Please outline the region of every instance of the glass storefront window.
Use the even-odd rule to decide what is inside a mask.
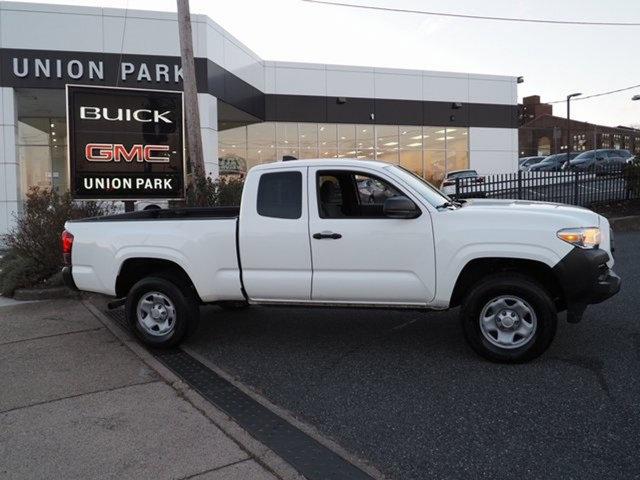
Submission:
[[[235,174],[242,170],[242,168],[246,168],[247,158],[247,130],[245,126],[238,128],[232,128],[224,130],[218,132],[219,151],[218,153],[220,170],[221,174]]]
[[[398,134],[398,126],[376,125],[376,146],[377,160],[378,160],[394,164],[398,164],[399,141]]]
[[[337,124],[338,146],[338,157],[341,158],[347,157],[348,158],[354,158],[356,155],[356,142],[355,125],[343,124]]]
[[[319,158],[333,158],[337,157],[337,124],[319,124],[318,127],[319,149]]]
[[[423,132],[424,146],[425,150],[446,150],[446,127],[424,127]]]
[[[277,153],[276,157],[278,161],[282,161],[285,156],[289,156],[297,158],[299,157],[299,146],[298,123],[276,123],[276,141]]]
[[[18,152],[20,167],[20,171],[21,191],[24,198],[31,187],[48,188],[52,186],[51,153],[48,146],[18,146]]]
[[[374,160],[375,156],[374,138],[375,138],[373,125],[356,125],[356,159]]]
[[[447,171],[466,169],[469,164],[468,128],[460,128],[350,124],[325,124],[282,122],[263,122],[219,131],[220,158],[246,159],[246,170],[258,164],[281,160],[286,155],[301,159],[310,158],[353,158],[377,160],[401,165],[438,186]]]
[[[23,179],[21,183],[21,190],[24,196],[30,187],[35,186],[43,188],[53,188],[61,192],[65,191],[68,187],[68,175],[66,141],[66,123],[64,119],[56,118],[20,117],[18,124],[18,146],[21,172]]]
[[[433,185],[439,188],[446,171],[446,150],[424,150],[424,165],[425,165],[423,177]]]
[[[399,126],[399,164],[418,175],[423,177],[423,156],[422,127],[410,126]]]
[[[318,125],[314,123],[300,123],[298,127],[299,139],[299,148],[300,152],[297,158],[304,159],[309,159],[318,158]]]
[[[276,143],[275,123],[269,122],[252,124],[247,126],[247,136],[248,146],[246,167],[246,171],[252,167],[259,164],[272,162],[276,160]]]
[[[438,188],[446,172],[446,127],[423,127],[424,163],[423,177]]]
[[[447,128],[446,131],[446,168],[447,172],[458,170],[467,169],[469,165],[468,149],[468,133],[466,128]]]
[[[67,158],[65,106],[65,90],[43,89],[16,89],[15,97],[18,121],[17,136],[17,150],[20,174],[20,194],[23,199],[31,187],[52,188],[60,192],[68,191],[68,171]]]
[[[18,145],[49,145],[50,129],[52,124],[47,117],[23,117],[19,118],[18,139]]]
[[[55,144],[50,152],[51,152],[51,162],[52,166],[51,177],[51,183],[54,189],[59,192],[64,192],[69,188],[68,169],[68,162],[66,145],[59,145]]]

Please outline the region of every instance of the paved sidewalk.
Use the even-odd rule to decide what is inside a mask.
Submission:
[[[74,300],[57,300],[0,307],[0,479],[43,478],[103,478],[235,480],[274,480],[278,477],[268,471],[197,408],[118,340],[81,302]]]

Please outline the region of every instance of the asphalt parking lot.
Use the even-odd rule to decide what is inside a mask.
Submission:
[[[616,269],[624,281],[621,293],[609,301],[589,308],[582,323],[574,326],[562,321],[551,349],[539,359],[526,365],[507,366],[488,363],[475,356],[464,342],[456,311],[436,313],[339,309],[255,308],[229,313],[212,306],[204,309],[201,327],[188,346],[229,373],[310,424],[354,454],[366,460],[391,477],[404,480],[431,478],[517,478],[612,479],[640,477],[640,297],[640,232],[616,235]]]

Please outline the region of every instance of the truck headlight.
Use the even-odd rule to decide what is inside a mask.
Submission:
[[[570,228],[559,230],[557,233],[558,238],[571,244],[586,249],[598,248],[601,241],[601,233],[599,227],[583,227],[581,228]]]

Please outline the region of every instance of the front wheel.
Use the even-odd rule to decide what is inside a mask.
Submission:
[[[500,273],[483,279],[472,287],[461,308],[461,319],[466,339],[472,348],[480,355],[492,361],[507,363],[517,363],[531,360],[542,354],[549,346],[555,335],[557,324],[557,314],[554,303],[545,289],[535,281],[523,275],[512,273]]]
[[[162,277],[147,277],[136,283],[130,291],[127,297],[125,308],[127,319],[133,331],[140,340],[147,345],[155,347],[166,348],[175,346],[196,328],[199,317],[199,309],[197,301],[189,291],[188,287],[179,287],[171,281]]]

